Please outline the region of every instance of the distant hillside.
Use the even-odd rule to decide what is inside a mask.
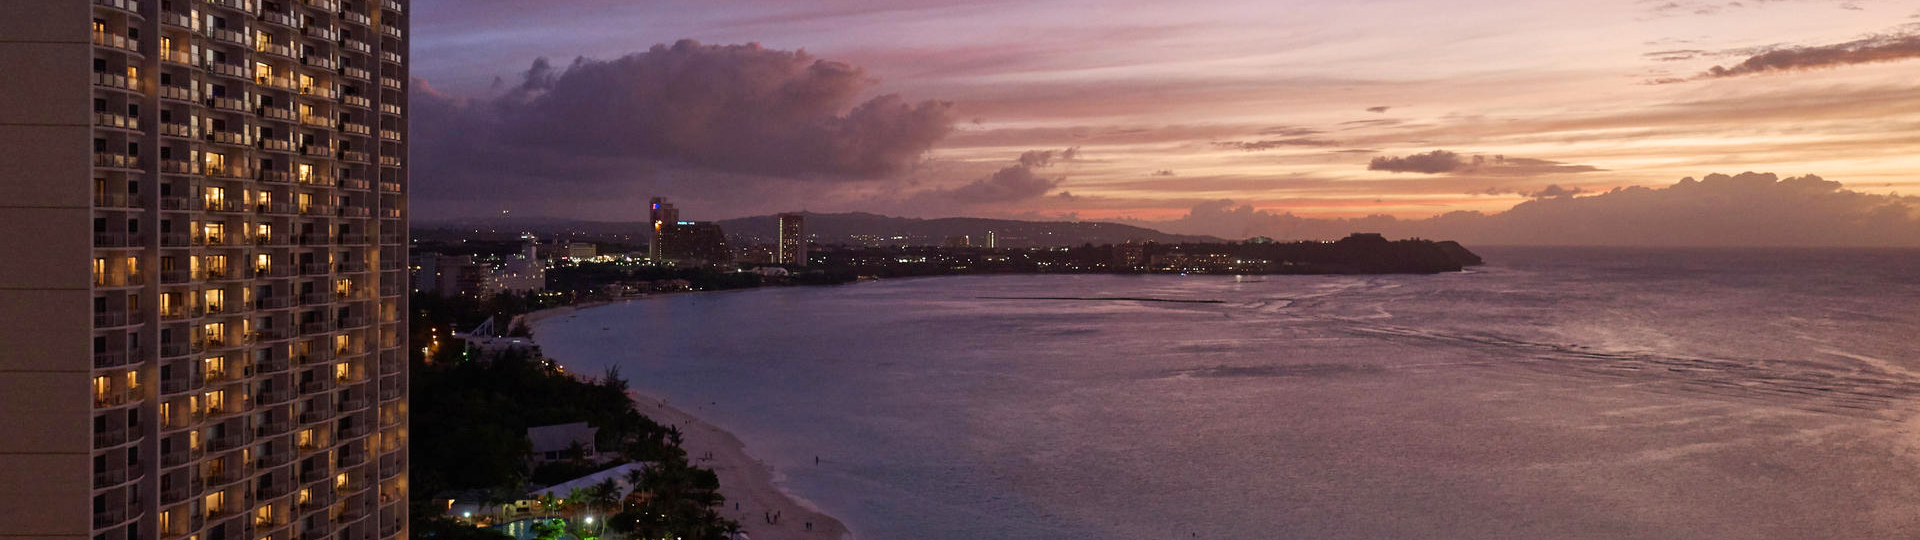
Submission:
[[[983,245],[990,231],[1000,247],[1054,246],[1120,243],[1130,241],[1151,241],[1163,243],[1222,241],[1216,237],[1170,234],[1142,227],[1102,222],[1051,222],[972,218],[928,219],[893,217],[867,213],[804,213],[807,233],[819,244],[890,245],[938,245],[951,236],[969,236],[974,245]],[[515,218],[460,219],[446,222],[417,222],[414,229],[430,237],[450,235],[509,238],[521,232],[531,232],[548,239],[561,235],[597,241],[645,242],[650,235],[650,226],[644,222],[600,222],[547,218]],[[774,243],[778,219],[770,215],[722,220],[718,222],[729,236],[748,243]]]
[[[1171,234],[1136,226],[1099,222],[1052,222],[973,218],[949,218],[927,219],[894,217],[858,212],[852,213],[804,213],[807,233],[818,243],[827,244],[933,245],[942,243],[947,237],[968,236],[974,245],[983,245],[990,232],[1000,247],[1050,246],[1121,243],[1129,241],[1153,241],[1162,243],[1221,241],[1215,237]],[[770,243],[776,236],[776,216],[755,216],[719,221],[720,225],[732,236]]]

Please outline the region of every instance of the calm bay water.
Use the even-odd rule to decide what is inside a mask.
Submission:
[[[1517,249],[1481,249],[1489,264],[1468,272],[1430,276],[1013,276],[912,279],[827,288],[787,288],[669,297],[609,306],[546,322],[537,336],[550,356],[589,374],[617,364],[633,385],[734,432],[785,477],[788,490],[841,519],[862,539],[1442,538],[1905,538],[1920,530],[1920,420],[1920,251]],[[1223,303],[983,299],[983,297],[1147,297]]]

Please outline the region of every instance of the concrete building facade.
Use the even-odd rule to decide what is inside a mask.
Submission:
[[[0,0],[0,157],[0,248],[12,254],[0,261],[0,421],[0,538],[95,540],[369,540],[407,537],[406,298],[407,0]]]

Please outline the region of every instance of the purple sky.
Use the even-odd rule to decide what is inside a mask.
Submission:
[[[1749,171],[1819,176],[1839,183],[1815,195],[1851,200],[1830,217],[1860,225],[1867,215],[1916,205],[1888,194],[1920,188],[1920,11],[1906,0],[1564,1],[1405,0],[1148,2],[1139,0],[974,2],[944,0],[806,1],[419,0],[414,6],[415,141],[416,210],[423,218],[513,214],[633,220],[648,195],[673,196],[692,218],[721,218],[789,210],[1125,220],[1212,234],[1269,233],[1272,225],[1213,222],[1219,208],[1254,216],[1331,219],[1386,215],[1409,221],[1465,210],[1494,214],[1536,198],[1588,199],[1613,188],[1673,186],[1680,178]],[[1724,201],[1686,212],[1752,213]],[[1661,188],[1650,205],[1682,196]]]

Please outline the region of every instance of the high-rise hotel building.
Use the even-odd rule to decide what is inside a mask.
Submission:
[[[407,534],[406,275],[408,8],[406,0],[0,0],[0,236],[0,443],[0,539],[149,540],[347,540],[404,538]]]

